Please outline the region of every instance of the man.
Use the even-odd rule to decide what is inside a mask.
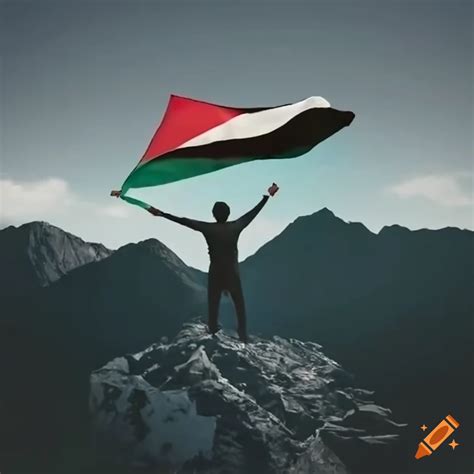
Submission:
[[[237,245],[240,234],[252,221],[265,205],[270,196],[274,196],[279,188],[274,182],[268,190],[268,195],[264,195],[259,203],[251,210],[235,221],[227,221],[231,210],[225,202],[216,202],[212,210],[216,222],[204,222],[175,216],[152,207],[147,210],[155,216],[160,216],[202,233],[207,241],[210,264],[208,276],[208,324],[210,333],[215,334],[218,330],[218,312],[221,295],[224,290],[229,292],[235,307],[238,323],[238,333],[241,341],[246,342],[247,336],[245,306],[238,267],[238,252]]]

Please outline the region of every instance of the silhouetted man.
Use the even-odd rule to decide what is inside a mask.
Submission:
[[[208,278],[208,324],[210,333],[215,334],[218,330],[218,312],[221,295],[226,289],[230,294],[235,307],[238,323],[238,331],[239,337],[243,342],[247,342],[246,318],[245,307],[238,265],[238,250],[237,245],[240,234],[252,221],[265,205],[270,196],[274,195],[280,188],[274,183],[268,190],[269,195],[264,195],[259,203],[251,210],[235,221],[227,221],[230,213],[230,207],[224,202],[216,202],[213,207],[212,212],[216,222],[206,222],[185,218],[177,217],[152,207],[147,210],[155,216],[161,216],[202,233],[207,241],[210,263]]]

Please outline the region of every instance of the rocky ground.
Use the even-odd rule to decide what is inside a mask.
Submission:
[[[349,472],[388,472],[391,457],[396,450],[400,434],[405,425],[393,422],[390,410],[374,404],[372,392],[355,387],[354,379],[334,361],[326,357],[318,344],[277,337],[268,340],[251,336],[249,344],[245,345],[230,335],[221,331],[215,336],[209,335],[204,324],[196,320],[185,324],[173,341],[156,343],[139,353],[117,358],[91,374],[90,409],[94,423],[97,464],[105,469],[115,467],[160,472],[229,473],[343,474]]]

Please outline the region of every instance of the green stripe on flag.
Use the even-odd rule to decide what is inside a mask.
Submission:
[[[144,209],[148,209],[152,206],[140,200],[127,196],[129,189],[148,187],[166,184],[201,175],[217,171],[232,166],[263,159],[280,159],[293,158],[305,154],[313,146],[308,146],[295,149],[285,154],[263,157],[227,158],[201,158],[193,157],[179,158],[174,156],[169,158],[157,159],[151,161],[134,169],[123,184],[121,198],[131,204],[136,205]]]
[[[122,199],[127,202],[133,205],[135,205],[144,209],[147,210],[152,206],[145,202],[128,196],[127,197],[125,193],[122,193],[121,198]]]
[[[166,184],[216,171],[231,166],[243,163],[253,159],[231,158],[221,158],[217,159],[209,158],[174,158],[156,159],[136,168],[129,176],[124,183],[122,189],[126,190],[130,188],[138,188],[154,186]]]
[[[125,191],[131,188],[137,188],[154,186],[166,184],[201,175],[217,171],[232,166],[263,159],[282,159],[293,158],[305,154],[313,146],[306,146],[295,149],[284,154],[264,157],[247,157],[223,158],[193,157],[179,158],[174,156],[169,158],[157,159],[151,161],[134,169],[122,186],[122,190]]]

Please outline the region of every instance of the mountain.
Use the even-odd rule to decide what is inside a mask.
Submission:
[[[0,333],[0,371],[2,378],[0,393],[0,462],[2,472],[48,472],[48,467],[61,463],[67,447],[77,445],[75,437],[80,430],[81,420],[87,417],[84,401],[86,397],[87,378],[81,375],[81,365],[76,363],[77,357],[67,357],[58,341],[44,335],[49,324],[48,313],[41,313],[41,296],[48,287],[76,269],[108,258],[113,252],[100,244],[90,243],[45,222],[32,222],[18,227],[10,226],[0,231],[0,296],[1,300]],[[71,425],[77,429],[70,430]]]
[[[346,223],[326,208],[314,214],[300,218],[242,263],[241,270],[249,317],[250,331],[267,335],[275,333],[320,342],[327,352],[357,376],[359,383],[375,389],[383,402],[413,423],[436,418],[435,413],[454,412],[460,417],[472,417],[473,384],[470,375],[473,371],[474,259],[474,232],[452,228],[412,231],[400,226],[385,227],[376,235],[359,223]],[[465,427],[465,435],[472,438],[472,428]]]
[[[83,473],[82,465],[89,457],[89,433],[87,403],[90,370],[100,366],[112,357],[141,348],[164,336],[177,332],[181,325],[205,301],[204,274],[187,266],[170,250],[158,241],[151,239],[140,243],[127,245],[112,253],[109,257],[76,268],[45,287],[34,285],[32,290],[23,285],[18,286],[18,296],[8,305],[2,299],[2,317],[0,321],[0,369],[3,379],[0,395],[0,463],[4,472]],[[59,243],[55,255],[62,255]],[[177,318],[176,308],[182,313]]]
[[[91,374],[90,406],[95,430],[96,458],[101,472],[115,472],[119,468],[152,472],[254,474],[286,473],[303,474],[345,474],[349,472],[394,472],[401,467],[400,460],[395,454],[399,445],[399,433],[404,431],[404,426],[393,421],[389,410],[374,404],[373,393],[355,387],[352,376],[323,354],[318,344],[277,337],[263,339],[252,336],[249,344],[245,345],[221,331],[214,337],[209,335],[204,324],[193,321],[186,324],[170,343],[155,343],[140,352],[116,358]]]
[[[54,226],[43,222],[34,222],[17,227],[11,226],[0,231],[0,290],[2,298],[2,320],[15,327],[16,331],[35,332],[41,337],[59,344],[58,350],[66,350],[90,369],[95,364],[100,364],[117,354],[139,348],[162,335],[169,335],[178,330],[183,320],[175,318],[176,310],[184,319],[195,310],[203,310],[206,299],[205,274],[184,264],[170,249],[155,239],[127,245],[114,252],[99,244],[89,243]]]
[[[115,251],[109,258],[78,268],[43,290],[35,302],[35,313],[34,320],[39,332],[51,338],[64,342],[64,350],[83,360],[89,368],[100,365],[112,357],[121,353],[136,350],[163,336],[174,334],[185,320],[197,310],[204,310],[206,295],[202,273],[189,267],[167,247],[156,239],[150,239],[136,244],[129,244]]]
[[[379,402],[391,408],[395,417],[409,423],[409,445],[402,457],[420,440],[419,425],[433,427],[448,414],[460,419],[462,424],[456,439],[467,446],[474,437],[472,425],[463,421],[472,418],[474,393],[472,380],[473,364],[473,232],[454,228],[412,231],[400,226],[385,227],[376,235],[359,223],[346,223],[326,208],[312,215],[299,218],[280,234],[241,264],[250,333],[269,338],[274,334],[323,344],[325,353],[355,375],[358,386],[376,390]],[[26,432],[38,434],[37,426],[46,426],[52,412],[52,425],[59,425],[70,417],[85,418],[89,372],[121,354],[134,353],[164,337],[174,336],[192,315],[206,315],[206,274],[190,268],[165,246],[154,239],[128,245],[100,259],[75,267],[60,264],[61,256],[83,247],[71,245],[71,235],[56,240],[48,235],[63,232],[45,224],[32,223],[21,227],[38,229],[31,248],[28,231],[13,238],[14,227],[0,231],[2,290],[2,318],[0,322],[0,362],[5,381],[0,394],[0,415],[28,412],[28,420],[3,422],[5,442],[0,439],[0,456],[9,442],[21,444]],[[409,472],[473,472],[469,449],[457,450],[454,458],[447,448],[411,467]],[[40,454],[57,452],[31,439],[31,444]],[[40,392],[36,397],[29,397],[32,385]],[[80,422],[72,420],[69,425],[80,426]],[[38,271],[43,266],[55,271]]]
[[[38,288],[46,286],[57,280],[77,267],[109,257],[113,252],[101,244],[85,242],[81,239],[56,227],[45,222],[31,222],[18,227],[10,226],[0,231],[0,296],[4,299],[20,298]]]

